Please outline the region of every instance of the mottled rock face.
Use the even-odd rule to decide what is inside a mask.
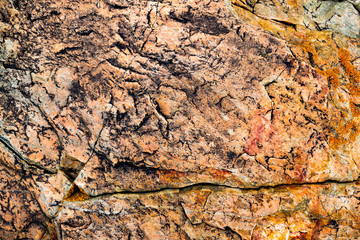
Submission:
[[[325,31],[330,31],[347,35],[353,37],[360,37],[360,23],[359,16],[360,2],[356,0],[344,1],[305,0],[293,0],[289,2],[264,0],[253,1],[231,0],[236,6],[241,7],[264,19],[271,20],[289,25],[303,25],[312,30]]]
[[[121,238],[126,239],[253,239],[355,239],[360,237],[359,228],[359,186],[355,183],[342,184],[332,183],[327,184],[280,187],[272,189],[243,190],[220,187],[197,187],[178,190],[169,190],[156,193],[136,194],[122,194],[97,198],[84,202],[66,202],[55,220],[61,236],[65,239],[71,239],[75,234],[82,239],[90,238],[105,239]]]
[[[83,1],[18,1],[0,0],[0,169],[3,173],[0,192],[0,233],[8,239],[28,238],[33,239],[322,239],[354,239],[359,237],[358,182],[360,157],[358,144],[359,120],[360,43],[359,38],[360,23],[358,1],[293,1],[284,3],[275,1],[221,1],[199,0],[149,1],[93,0]]]

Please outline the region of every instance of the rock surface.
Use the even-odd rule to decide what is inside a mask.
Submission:
[[[222,187],[202,186],[187,188],[179,190],[168,190],[155,193],[131,194],[122,194],[99,197],[84,202],[66,202],[55,220],[60,236],[64,239],[75,239],[74,237],[82,239],[182,239],[355,239],[360,237],[359,226],[360,228],[359,199],[360,189],[358,183],[340,184],[336,183],[295,186],[286,186],[274,188],[250,190],[241,190]]]
[[[0,0],[0,169],[2,178],[0,192],[0,234],[7,239],[323,239],[355,239],[360,237],[358,200],[359,196],[360,153],[359,142],[360,90],[358,85],[360,78],[359,3],[355,1],[290,1],[285,3],[276,1],[206,0],[145,1],[99,0],[17,1]]]

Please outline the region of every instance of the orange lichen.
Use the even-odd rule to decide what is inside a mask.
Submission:
[[[300,45],[302,49],[306,51],[310,56],[311,53],[312,59],[314,62],[318,62],[319,61],[319,57],[317,52],[314,47],[310,42],[305,39]]]
[[[352,102],[350,102],[350,108],[352,113],[354,117],[359,117],[360,115],[360,107],[356,106],[356,104]]]
[[[358,123],[354,121],[351,121],[345,124],[342,124],[336,128],[336,135],[332,136],[330,136],[329,141],[330,145],[335,149],[346,143],[355,141],[359,130]]]
[[[345,101],[342,91],[338,91],[340,87],[349,92],[352,97],[360,96],[360,74],[352,64],[349,50],[343,48],[339,48],[330,32],[311,30],[301,25],[290,26],[259,17],[248,11],[234,5],[235,12],[242,18],[248,22],[256,26],[261,27],[276,36],[288,42],[290,46],[299,47],[303,52],[299,51],[295,52],[295,56],[303,60],[307,58],[310,63],[317,71],[327,79],[333,90],[330,96],[331,101],[339,112],[342,119],[335,120],[330,123],[333,130],[333,135],[329,137],[329,145],[334,149],[338,149],[341,145],[355,141],[359,133],[358,129],[360,125],[358,117],[360,116],[360,107],[357,106],[353,99],[350,98],[350,107],[347,109],[339,104]],[[348,43],[354,44],[355,39],[349,39]],[[295,5],[291,4],[295,10],[298,9],[294,0]],[[343,82],[342,79],[348,79],[349,83]]]
[[[340,48],[342,49],[339,49],[339,60],[342,65],[344,68],[346,73],[349,77],[350,80],[352,84],[355,84],[360,82],[360,75],[359,71],[357,71],[355,67],[351,64],[350,59],[350,54],[348,50],[344,49]]]
[[[77,185],[73,183],[71,187],[67,193],[64,199],[64,201],[69,201],[73,202],[78,201],[83,201],[89,199],[89,195],[83,190],[77,186]]]
[[[340,72],[339,68],[334,68],[327,70],[323,71],[318,69],[318,72],[322,75],[326,77],[333,87],[335,89],[336,89],[340,86],[340,82],[339,77]]]
[[[360,89],[352,84],[351,83],[348,87],[348,89],[351,95],[354,96],[360,96]]]

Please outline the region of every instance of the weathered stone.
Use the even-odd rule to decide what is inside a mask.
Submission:
[[[242,190],[220,187],[202,186],[187,188],[180,190],[170,190],[153,193],[131,194],[123,194],[99,197],[82,202],[65,202],[55,221],[61,239],[89,238],[106,239],[118,238],[123,239],[131,238],[138,239],[278,239],[344,239],[348,238],[355,239],[360,237],[359,227],[360,221],[358,197],[360,193],[358,183],[344,184],[333,183],[296,186],[284,186],[276,188],[249,190]]]
[[[252,12],[261,18],[271,20],[292,26],[303,25],[312,30],[330,31],[344,34],[353,37],[360,37],[360,28],[359,1],[334,1],[308,0],[306,1],[302,0],[290,1],[287,3],[280,1],[260,0],[253,3],[246,3],[240,0],[232,0],[233,3],[238,6],[246,9]]]
[[[16,157],[0,143],[0,230],[1,239],[55,239],[56,233],[53,224],[48,216],[50,211],[55,207],[50,205],[54,203],[55,196],[51,196],[55,191],[46,192],[39,188],[37,184],[46,186],[50,184],[47,180],[39,181],[34,180],[30,170],[20,164]],[[46,175],[42,175],[41,178],[46,178]],[[37,194],[41,192],[41,196]]]
[[[360,107],[359,96],[360,69],[359,14],[357,1],[281,1],[199,0],[150,1],[95,0],[20,1],[0,0],[0,155],[1,187],[0,231],[6,239],[28,238],[35,239],[94,239],[320,239],[359,239],[358,183],[360,156],[359,145]]]

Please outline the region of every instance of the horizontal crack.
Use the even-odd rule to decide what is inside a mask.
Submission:
[[[188,186],[176,188],[164,188],[156,190],[134,191],[123,191],[108,193],[101,194],[93,196],[90,196],[88,200],[96,199],[98,198],[116,195],[130,195],[151,194],[155,194],[168,191],[174,191],[185,192],[191,190],[195,188],[210,188],[214,189],[215,188],[234,189],[240,191],[259,191],[263,189],[272,189],[290,187],[308,186],[313,185],[323,185],[333,183],[340,184],[344,184],[355,183],[359,179],[351,181],[342,181],[344,182],[333,180],[328,180],[320,182],[309,182],[289,184],[280,184],[272,186],[263,186],[251,188],[247,188],[235,187],[226,185],[210,183],[201,183],[193,184]]]

